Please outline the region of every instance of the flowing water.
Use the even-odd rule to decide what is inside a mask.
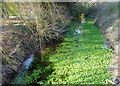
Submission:
[[[28,57],[30,58],[28,58],[24,61],[20,70],[17,76],[13,82],[13,84],[24,84],[24,78],[25,78],[27,74],[27,70],[29,70],[31,64],[34,60],[35,59],[34,54],[32,54]]]

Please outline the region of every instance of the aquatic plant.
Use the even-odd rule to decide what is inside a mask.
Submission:
[[[91,20],[90,20],[83,26],[82,30],[85,32],[81,34],[77,34],[73,35],[73,34],[77,28],[78,24],[74,22],[72,22],[70,28],[69,28],[67,33],[64,37],[64,41],[60,44],[58,46],[55,51],[51,51],[55,53],[53,54],[49,53],[47,54],[48,62],[51,62],[51,64],[45,67],[41,68],[42,67],[38,65],[36,70],[35,70],[29,74],[30,75],[28,76],[32,78],[31,81],[33,82],[25,82],[28,83],[47,84],[105,84],[105,80],[107,79],[111,80],[111,76],[109,70],[109,66],[112,59],[112,54],[111,49],[104,49],[103,46],[104,41],[105,43],[105,39],[104,37],[100,31],[98,27],[94,26],[93,23],[88,23],[93,21]],[[38,78],[34,79],[34,77],[33,79],[31,75],[35,75],[33,76]],[[30,78],[25,78],[27,79],[30,80],[28,79]],[[35,71],[37,72],[34,72]],[[48,71],[50,72],[47,72]]]

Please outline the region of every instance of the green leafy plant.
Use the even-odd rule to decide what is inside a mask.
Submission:
[[[65,36],[64,41],[57,47],[55,51],[51,51],[56,53],[52,54],[48,53],[48,61],[52,63],[50,65],[45,67],[44,69],[50,71],[48,70],[53,70],[50,72],[44,72],[46,75],[43,80],[39,78],[43,76],[41,75],[38,77],[37,77],[39,73],[43,72],[43,70],[38,72],[39,68],[35,70],[37,72],[33,72],[30,74],[37,78],[32,78],[32,81],[35,81],[36,79],[36,83],[39,84],[105,84],[105,80],[108,79],[112,80],[111,79],[110,73],[108,68],[112,59],[111,57],[112,55],[111,49],[105,49],[103,48],[103,44],[105,40],[104,37],[100,31],[99,28],[88,22],[92,22],[92,20],[89,20],[83,27],[82,29],[84,33],[80,34],[77,34],[72,37],[72,36],[76,29],[78,25],[77,23],[73,22],[68,30],[69,30]],[[32,83],[34,82],[30,82]]]

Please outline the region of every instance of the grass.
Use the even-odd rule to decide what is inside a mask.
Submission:
[[[37,69],[32,72],[30,76],[30,73],[27,79],[29,83],[34,83],[32,82],[39,84],[105,84],[105,80],[107,79],[111,80],[112,79],[109,71],[109,66],[111,62],[112,58],[111,59],[112,54],[111,49],[103,49],[104,45],[103,45],[105,41],[103,34],[100,31],[98,27],[94,26],[94,24],[92,20],[88,20],[85,25],[84,23],[82,30],[84,32],[81,34],[74,34],[75,31],[79,24],[73,22],[68,30],[68,31],[64,38],[64,41],[60,44],[59,45],[54,52],[54,53],[48,55],[48,61],[52,63],[47,66],[48,67],[42,68],[38,63]],[[43,78],[44,76],[44,80]]]

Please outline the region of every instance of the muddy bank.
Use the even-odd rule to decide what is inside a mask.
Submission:
[[[119,16],[118,18],[118,14],[119,10],[118,12],[119,7],[120,7],[118,2],[108,2],[100,4],[97,6],[96,5],[97,11],[94,16],[95,16],[95,21],[97,25],[101,28],[101,30],[104,34],[107,40],[110,47],[114,49],[114,55],[115,53],[114,58],[114,59],[111,66],[111,71],[114,79],[116,76],[120,76],[119,72],[120,72],[119,66],[120,66],[119,62],[120,64],[119,56],[120,50],[117,48],[120,46],[119,42],[120,44],[120,39],[118,38],[119,36],[119,32],[118,34],[119,30],[119,26],[118,26],[120,23]]]
[[[29,55],[35,51],[35,48],[36,50],[38,46],[34,46],[38,44],[32,45],[34,44],[30,41],[33,41],[33,39],[29,39],[27,38],[31,37],[29,33],[25,34],[27,32],[26,27],[27,26],[22,26],[23,22],[19,21],[21,20],[9,19],[4,19],[2,22],[2,27],[3,25],[2,32],[2,48],[4,52],[2,52],[4,55],[2,59],[2,83],[7,83],[11,81],[14,77],[14,76],[17,72],[18,70],[19,72],[20,66],[21,66],[23,61],[27,58],[28,58]],[[34,37],[34,41],[36,41],[35,39]],[[30,42],[30,44],[27,43]],[[9,61],[7,60],[8,58],[9,60]],[[20,26],[17,26],[18,25]]]

